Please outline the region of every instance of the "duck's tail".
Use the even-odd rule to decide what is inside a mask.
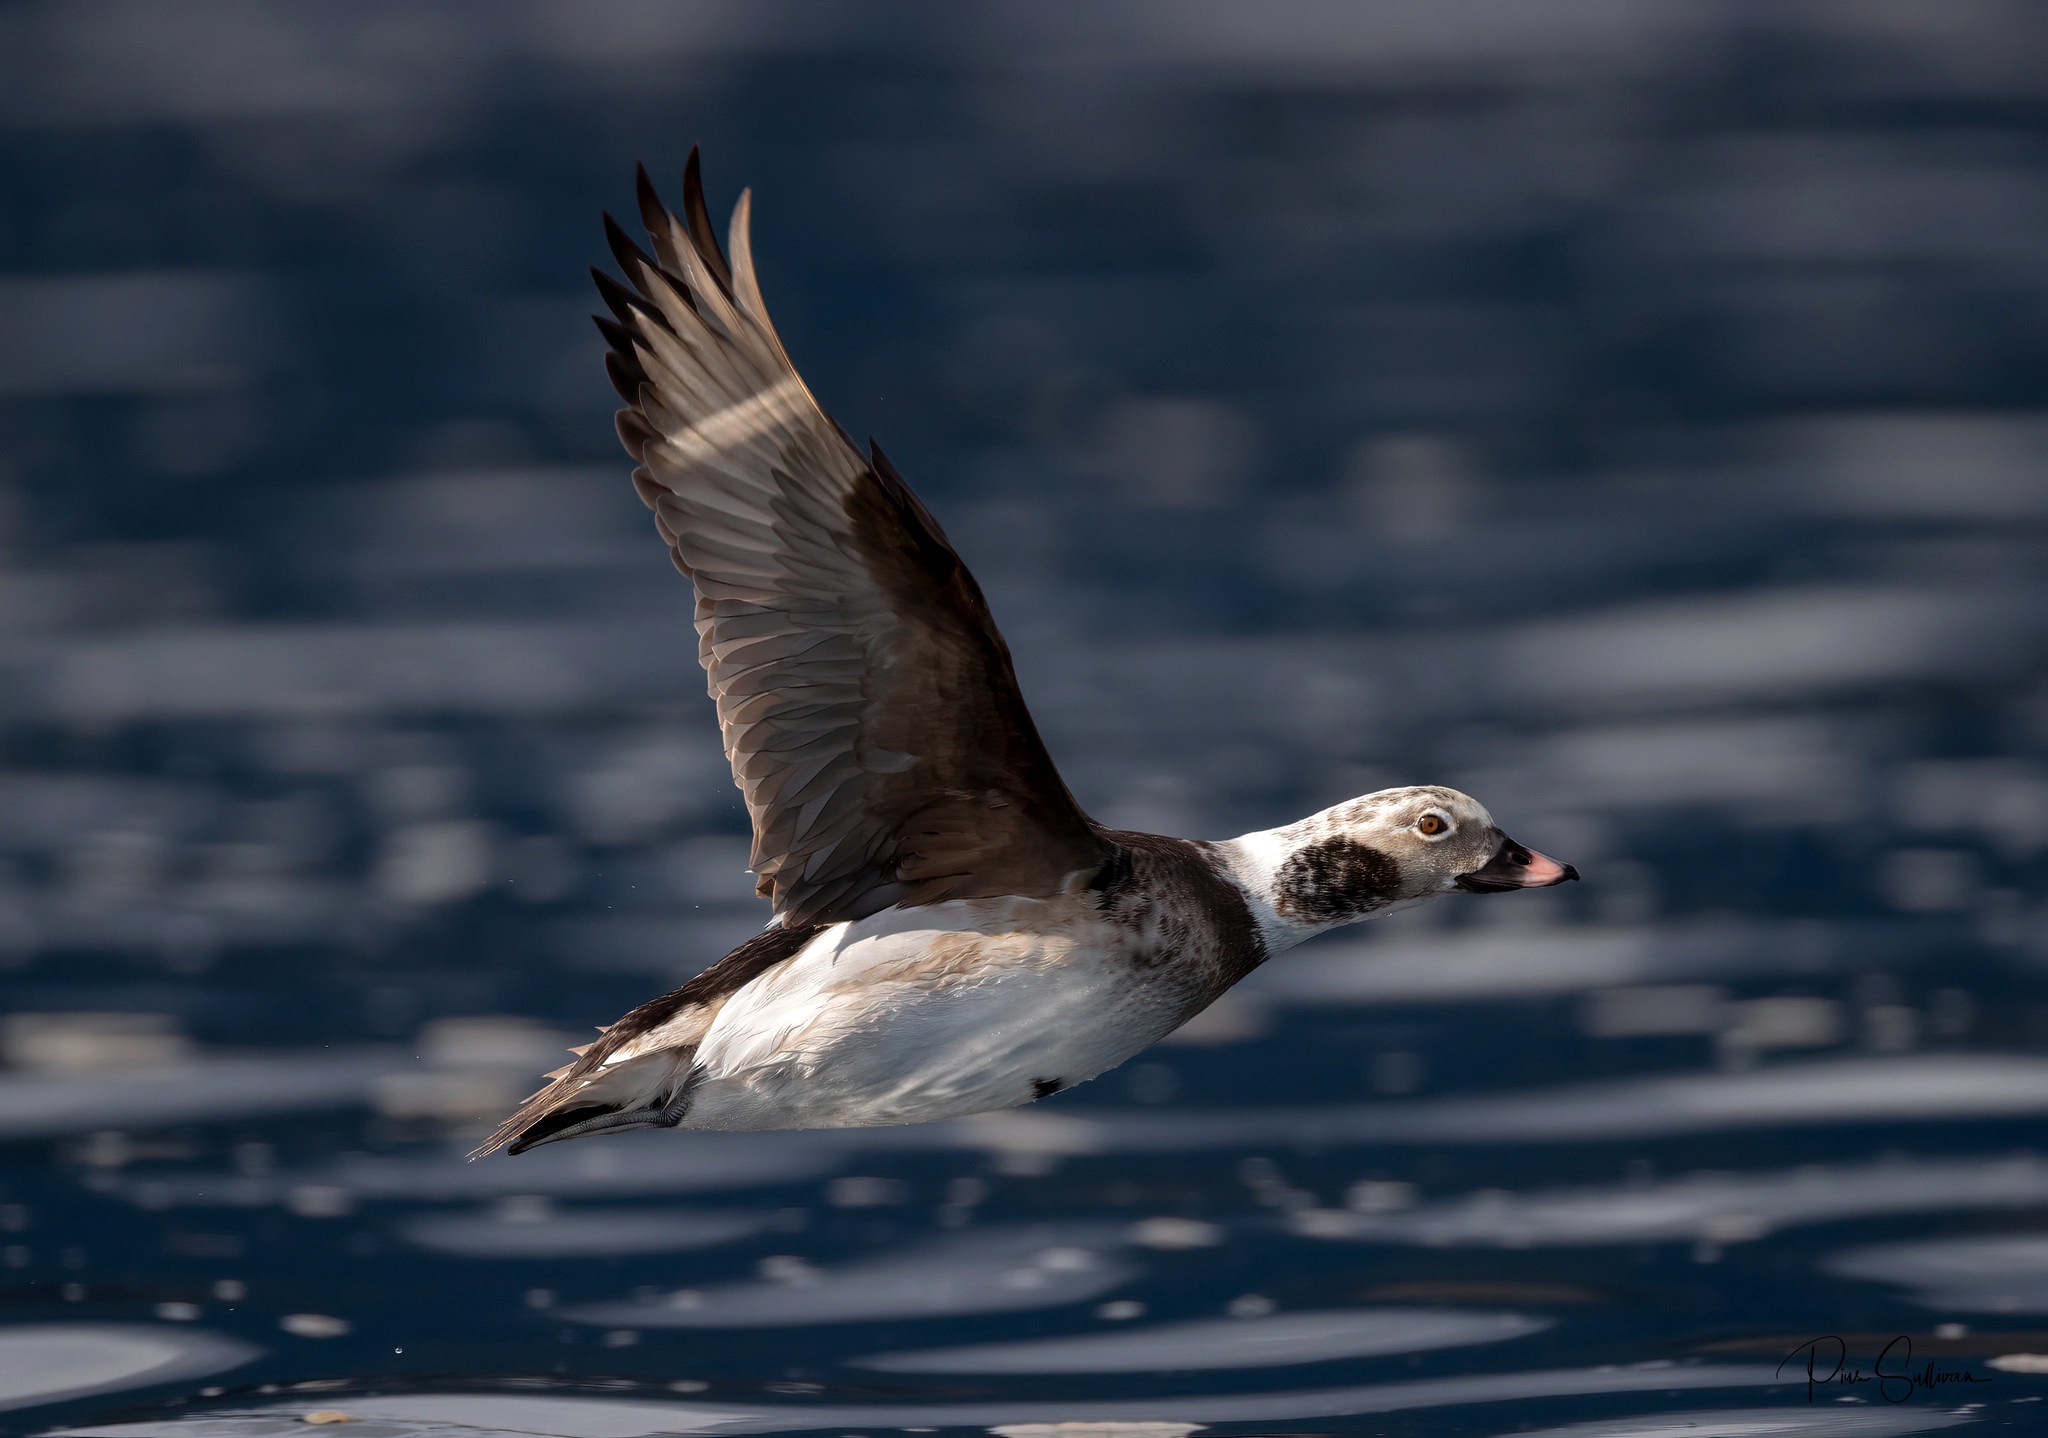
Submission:
[[[578,1072],[582,1064],[570,1065],[547,1076],[553,1081],[529,1097],[469,1156],[472,1161],[502,1149],[515,1156],[543,1143],[624,1129],[675,1126],[687,1112],[699,1074],[695,1062],[696,1044],[658,1051],[593,1071]]]

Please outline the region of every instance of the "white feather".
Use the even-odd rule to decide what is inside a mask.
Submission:
[[[1095,1076],[1163,1037],[1184,1015],[1148,995],[1121,954],[1122,936],[1079,904],[977,899],[881,913],[822,933],[790,960],[739,990],[722,1006],[696,1051],[698,1078],[685,1127],[772,1128],[913,1123],[1007,1107],[1031,1100],[1048,1080],[1063,1088]]]

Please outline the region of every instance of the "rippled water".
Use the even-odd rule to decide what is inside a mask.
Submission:
[[[1604,4],[928,6],[46,4],[0,19],[0,1427],[119,1438],[268,1438],[334,1422],[353,1438],[992,1431],[1010,1438],[1179,1438],[1185,1434],[1882,1435],[2048,1431],[2048,893],[2048,215],[2041,20],[2022,8]],[[700,968],[762,923],[678,588],[614,453],[582,270],[639,157],[668,177],[697,138],[720,205],[750,181],[766,290],[806,376],[853,432],[878,431],[984,579],[1047,737],[1083,804],[1109,823],[1209,836],[1269,825],[1388,782],[1455,782],[1586,883],[1398,915],[1278,959],[1151,1054],[1032,1108],[916,1129],[603,1137],[470,1164],[462,1155],[588,1029]]]

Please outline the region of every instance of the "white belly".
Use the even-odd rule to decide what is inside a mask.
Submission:
[[[827,930],[786,963],[735,993],[718,1014],[695,1054],[700,1077],[683,1127],[743,1129],[914,1123],[1007,1107],[1093,1077],[1155,1042],[1184,1018],[1184,1003],[1168,984],[1147,981],[1123,956],[1118,931],[1093,920],[1081,906],[965,901],[906,912],[892,911]]]

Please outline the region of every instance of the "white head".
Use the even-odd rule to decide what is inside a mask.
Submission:
[[[1367,918],[1394,905],[1456,892],[1487,893],[1553,886],[1579,877],[1575,869],[1517,844],[1499,829],[1486,809],[1468,795],[1442,786],[1412,786],[1379,791],[1335,806],[1289,826],[1247,835],[1222,846],[1233,868],[1269,912],[1262,914],[1271,938],[1293,941],[1318,931]]]

